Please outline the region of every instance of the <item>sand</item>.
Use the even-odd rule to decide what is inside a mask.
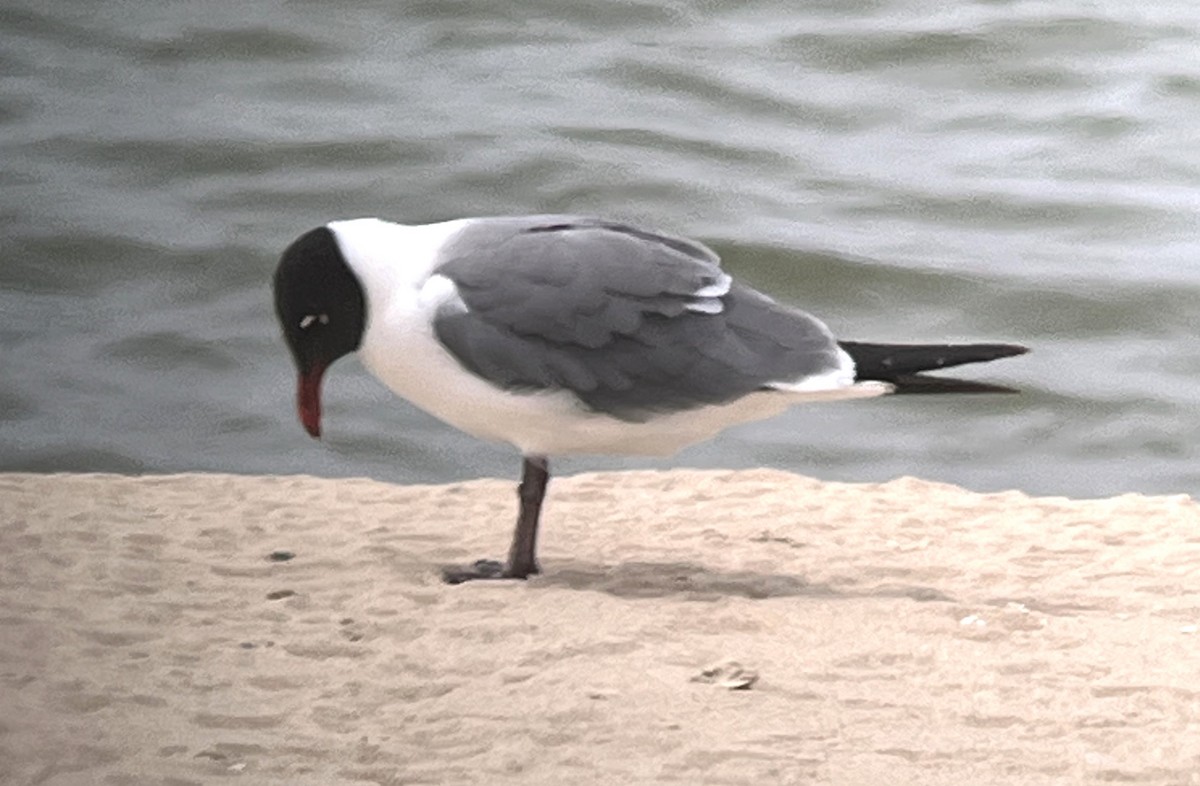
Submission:
[[[505,553],[516,506],[512,482],[489,480],[437,487],[303,477],[0,475],[0,784],[757,784],[887,784],[1200,783],[1200,506],[1187,497],[1124,497],[1094,501],[976,493],[910,478],[871,486],[822,482],[782,472],[680,472],[583,475],[553,480],[542,533],[543,576],[532,581],[443,586],[437,567]],[[758,679],[743,690],[695,679],[708,665],[731,658]]]

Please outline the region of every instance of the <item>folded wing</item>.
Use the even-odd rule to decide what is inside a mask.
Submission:
[[[642,420],[656,413],[726,402],[761,389],[836,373],[845,361],[827,327],[814,317],[778,304],[758,292],[732,282],[711,250],[693,241],[590,218],[551,216],[530,218],[484,220],[467,228],[445,249],[434,274],[451,280],[459,297],[442,303],[433,321],[436,337],[465,368],[505,390],[569,390],[587,407],[627,420]]]

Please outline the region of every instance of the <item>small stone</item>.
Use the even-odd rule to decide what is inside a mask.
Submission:
[[[292,560],[295,555],[293,552],[285,550],[277,550],[272,552],[268,556],[268,560],[275,562],[284,562]]]
[[[277,600],[282,599],[296,595],[295,591],[288,589],[269,592],[266,596],[268,600]]]

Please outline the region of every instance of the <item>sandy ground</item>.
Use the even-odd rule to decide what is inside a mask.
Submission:
[[[885,784],[1200,783],[1200,506],[1185,497],[1075,501],[1010,494],[982,495],[907,478],[876,486],[827,483],[773,471],[594,474],[553,480],[541,542],[545,576],[529,582],[443,586],[437,566],[505,553],[515,506],[514,484],[495,480],[423,488],[303,477],[0,475],[0,784],[639,784]],[[760,677],[748,690],[692,680],[720,659],[735,659]]]

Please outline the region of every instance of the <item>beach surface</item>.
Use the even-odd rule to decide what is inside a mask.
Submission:
[[[514,483],[497,479],[428,487],[294,476],[0,474],[0,783],[9,784],[602,784],[917,784],[1200,783],[1200,507],[1188,497],[1125,496],[1087,501],[972,492],[907,477],[883,484],[826,483],[777,471],[591,473],[553,479],[542,524],[542,576],[527,582],[440,583],[439,566],[505,555],[515,513]],[[733,660],[736,667],[705,677],[712,664]]]

